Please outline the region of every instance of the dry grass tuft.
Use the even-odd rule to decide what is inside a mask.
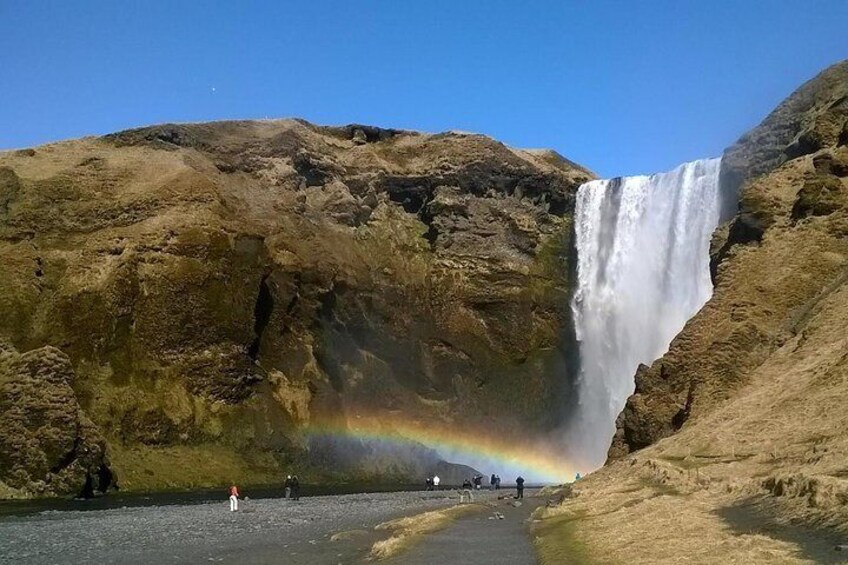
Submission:
[[[443,509],[425,512],[417,515],[405,517],[380,524],[374,529],[391,531],[391,536],[387,539],[374,543],[369,554],[370,559],[382,560],[396,555],[405,550],[418,541],[425,535],[442,529],[456,519],[464,515],[481,510],[485,506],[478,504],[464,504]]]

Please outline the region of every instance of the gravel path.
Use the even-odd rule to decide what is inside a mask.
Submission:
[[[303,498],[298,502],[282,499],[260,499],[243,502],[238,513],[229,513],[227,500],[201,504],[112,509],[96,511],[46,512],[30,516],[0,518],[0,563],[56,564],[61,563],[119,563],[124,564],[217,562],[259,564],[284,562],[288,564],[358,563],[374,539],[373,527],[379,522],[456,503],[445,491],[360,494]],[[330,536],[338,532],[359,530],[342,541],[330,541]]]
[[[390,561],[390,565],[426,565],[439,564],[488,565],[535,565],[538,561],[529,533],[527,521],[532,513],[543,501],[535,498],[525,498],[520,507],[514,507],[511,500],[494,501],[491,510],[463,517],[443,530],[427,536],[417,545]],[[496,511],[505,518],[499,520],[495,516]]]

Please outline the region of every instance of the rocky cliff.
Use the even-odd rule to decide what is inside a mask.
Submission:
[[[739,207],[735,217],[714,236],[712,256],[715,288],[713,298],[673,342],[668,353],[650,367],[642,367],[636,377],[636,390],[619,420],[619,433],[610,452],[614,457],[649,445],[679,429],[690,418],[709,411],[747,381],[748,375],[792,339],[804,335],[814,313],[846,281],[848,250],[848,61],[835,65],[798,89],[760,124],[724,152],[722,174],[727,192],[739,194]]]
[[[573,370],[569,311],[571,215],[575,189],[593,174],[550,151],[516,151],[484,136],[455,133],[432,135],[362,126],[318,127],[298,120],[157,126],[0,154],[0,489],[8,495],[55,494],[108,486],[114,471],[124,488],[143,489],[219,484],[228,481],[273,482],[290,464],[328,474],[327,460],[315,461],[303,432],[316,422],[401,414],[410,421],[433,422],[502,436],[553,429],[558,425]],[[408,470],[402,464],[388,471],[402,475]]]
[[[724,152],[724,182],[740,193],[738,212],[713,238],[714,296],[674,340],[667,354],[636,374],[636,390],[619,419],[608,465],[560,493],[537,518],[536,539],[544,563],[557,563],[577,553],[600,563],[693,563],[800,564],[844,562],[838,550],[848,535],[848,410],[848,225],[848,61],[831,67],[796,91],[757,127]]]

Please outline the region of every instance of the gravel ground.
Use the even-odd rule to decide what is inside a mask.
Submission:
[[[429,535],[408,551],[389,561],[386,565],[419,565],[442,564],[485,565],[536,565],[538,559],[530,537],[528,521],[533,510],[544,502],[539,498],[532,498],[528,495],[517,508],[512,500],[485,500],[492,506],[489,510],[464,517],[442,530]],[[498,520],[497,515],[504,517]]]
[[[238,513],[230,513],[226,498],[214,503],[112,509],[95,511],[49,511],[29,516],[0,518],[0,563],[58,564],[63,563],[187,563],[210,562],[259,564],[272,563],[358,563],[376,536],[372,528],[379,522],[456,503],[455,495],[443,491],[360,494],[312,497],[294,501],[282,499],[259,499],[242,502]],[[359,530],[342,541],[330,541],[330,536],[338,532]]]

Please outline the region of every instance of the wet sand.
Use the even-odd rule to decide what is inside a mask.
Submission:
[[[26,516],[5,516],[0,519],[0,563],[54,564],[59,563],[229,563],[270,564],[359,563],[379,534],[372,529],[380,522],[458,503],[456,494],[448,491],[432,492],[401,492],[308,497],[297,501],[275,498],[256,499],[242,502],[238,513],[230,513],[227,499],[199,504],[122,508],[88,511],[48,511]],[[330,541],[332,535],[342,531],[355,532],[341,541]]]

